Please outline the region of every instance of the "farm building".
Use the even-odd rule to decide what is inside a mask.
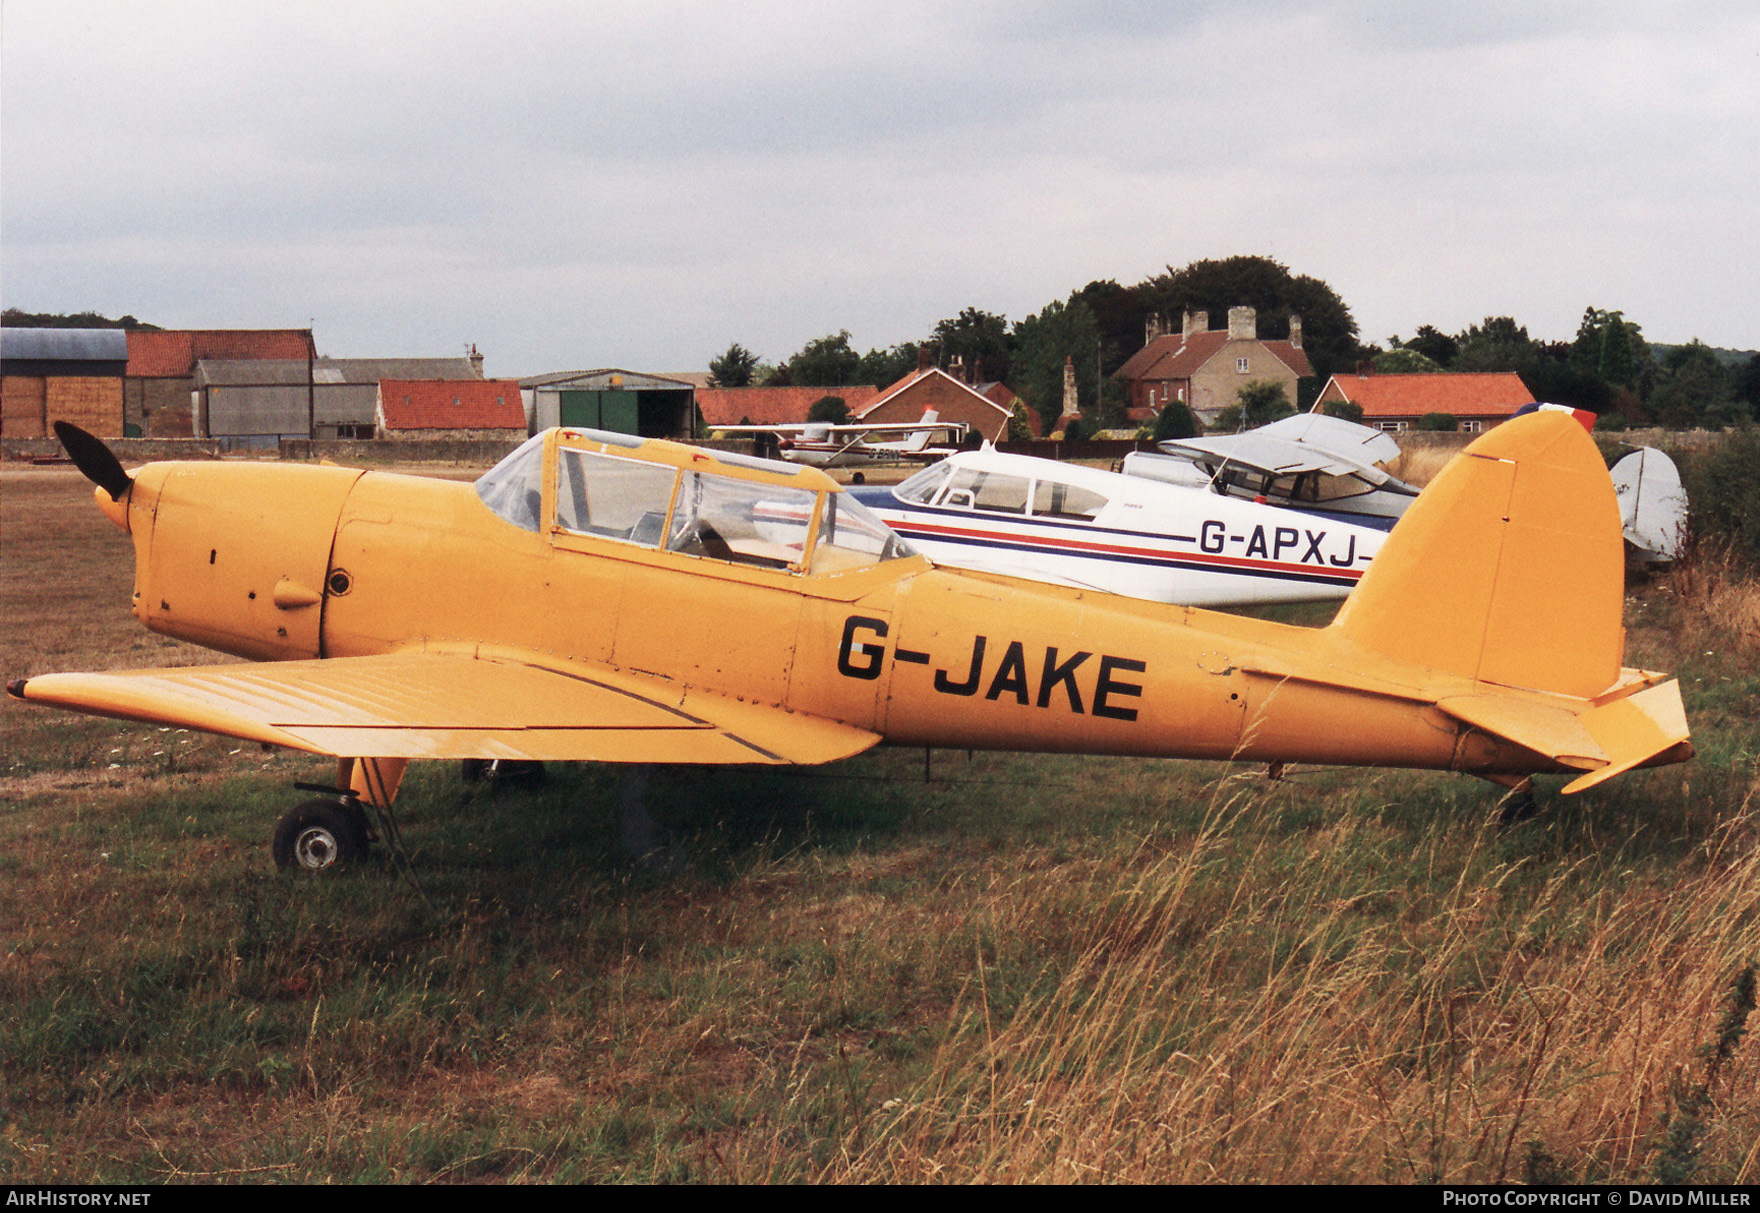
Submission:
[[[1362,409],[1362,424],[1396,433],[1417,427],[1419,419],[1431,413],[1453,415],[1462,431],[1479,432],[1512,417],[1517,409],[1534,402],[1533,394],[1515,372],[1478,373],[1376,374],[1366,364],[1355,373],[1332,376],[1318,397],[1313,410],[1324,413],[1335,403],[1348,403]]]
[[[693,436],[694,386],[688,382],[612,368],[589,371],[561,372],[526,378],[519,381],[528,398],[528,428],[533,431],[560,425],[592,428],[642,436],[687,440]]]
[[[99,437],[123,437],[123,377],[128,358],[126,333],[118,329],[8,328],[0,330],[0,436],[18,438],[50,436],[57,420],[70,422]]]
[[[1171,400],[1186,404],[1199,422],[1209,427],[1223,409],[1235,404],[1240,388],[1254,380],[1281,383],[1291,404],[1296,402],[1298,380],[1314,373],[1301,344],[1300,318],[1291,316],[1289,340],[1265,340],[1258,338],[1256,309],[1248,307],[1229,308],[1227,329],[1209,330],[1209,314],[1204,311],[1186,311],[1180,332],[1160,332],[1160,318],[1150,317],[1146,344],[1112,376],[1125,383],[1129,396],[1129,416],[1139,422],[1155,415]]]
[[[196,364],[203,360],[242,362],[277,360],[307,364],[317,357],[310,329],[278,329],[274,330],[137,330],[128,332],[128,362],[124,380],[124,429],[148,437],[189,437],[195,433],[194,409]]]
[[[527,436],[520,384],[514,380],[385,380],[380,381],[376,415],[377,437],[386,438],[523,440]]]
[[[1014,394],[997,385],[989,385],[992,395],[986,395],[936,367],[928,367],[911,372],[880,392],[878,397],[855,413],[856,419],[871,423],[903,423],[920,421],[926,410],[934,409],[940,422],[964,422],[972,433],[992,442],[1006,439]],[[994,396],[1007,393],[1010,405],[1000,404]]]
[[[744,424],[765,426],[804,424],[813,405],[827,396],[843,399],[853,418],[879,397],[879,389],[870,385],[843,386],[714,388],[699,389],[696,394],[698,407],[707,430]]]
[[[365,439],[375,436],[381,379],[481,381],[481,356],[428,359],[421,358],[276,360],[199,360],[195,372],[195,426],[198,435],[238,445],[272,445],[278,438]]]

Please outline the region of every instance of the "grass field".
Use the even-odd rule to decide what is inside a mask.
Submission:
[[[265,846],[273,822],[329,764],[209,737],[5,705],[0,731],[0,1181],[1457,1181],[1760,1181],[1760,1051],[1751,1028],[1760,934],[1760,588],[1709,558],[1628,601],[1629,663],[1679,671],[1700,756],[1565,799],[1545,780],[1542,814],[1515,828],[1492,825],[1493,788],[1466,778],[1294,768],[1283,781],[1215,764],[886,750],[822,770],[657,772],[649,799],[670,840],[670,864],[632,865],[617,848],[615,771],[557,766],[541,789],[468,787],[443,763],[414,771],[399,803],[414,879],[379,854],[364,870],[317,881],[278,874]],[[143,631],[127,613],[132,554],[71,471],[9,468],[0,473],[0,665],[3,675],[216,660]]]

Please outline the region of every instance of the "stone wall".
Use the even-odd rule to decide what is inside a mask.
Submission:
[[[204,439],[150,438],[135,439],[105,437],[104,442],[125,465],[158,461],[215,459],[220,457],[221,450],[219,442]],[[0,457],[8,461],[41,461],[65,459],[65,452],[55,438],[7,438],[0,438]]]

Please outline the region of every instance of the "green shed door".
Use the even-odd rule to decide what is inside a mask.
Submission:
[[[634,391],[622,390],[607,390],[599,393],[600,409],[599,428],[609,431],[633,435],[639,434],[637,396]]]
[[[564,390],[559,393],[559,424],[566,427],[600,428],[599,416],[598,393],[590,391]]]

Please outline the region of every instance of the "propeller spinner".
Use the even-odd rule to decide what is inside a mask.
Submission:
[[[55,421],[54,426],[56,436],[76,466],[88,479],[108,493],[113,501],[120,502],[132,487],[132,480],[115,455],[101,440],[78,427],[63,421]]]

